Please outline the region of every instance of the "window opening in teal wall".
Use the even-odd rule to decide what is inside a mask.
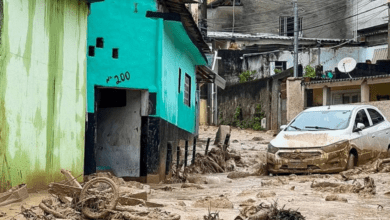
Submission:
[[[181,68],[179,68],[179,75],[178,88],[178,93],[180,93],[180,92],[181,88],[180,90],[181,86]]]
[[[104,39],[100,37],[96,39],[96,47],[99,48],[103,48],[104,46]]]
[[[185,79],[185,84],[184,99],[184,103],[188,106],[190,106],[191,96],[191,78],[186,72]]]
[[[119,53],[119,49],[117,48],[113,48],[113,51],[112,56],[114,59],[118,59],[119,54],[117,53]]]
[[[95,47],[93,46],[89,46],[88,55],[92,57],[96,56],[95,55]]]

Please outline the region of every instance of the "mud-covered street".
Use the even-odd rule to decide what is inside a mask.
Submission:
[[[281,175],[265,175],[261,173],[262,165],[265,161],[266,150],[268,142],[273,138],[272,134],[260,131],[244,130],[232,128],[229,151],[240,155],[240,161],[231,172],[203,174],[187,174],[185,183],[157,184],[147,185],[131,183],[121,183],[117,178],[113,178],[118,185],[139,188],[131,193],[144,190],[147,194],[147,203],[129,200],[134,204],[121,204],[116,218],[112,214],[104,218],[110,219],[179,219],[191,220],[202,219],[222,219],[226,220],[241,219],[268,219],[249,217],[258,212],[260,207],[276,207],[279,211],[284,210],[296,215],[296,220],[300,215],[306,219],[390,219],[390,207],[388,202],[390,198],[390,177],[388,173],[375,173],[352,175],[348,176],[339,174]],[[43,200],[52,197],[46,190],[38,193],[31,193],[29,198],[22,202],[0,207],[0,212],[5,213],[4,218],[27,219],[28,216],[18,214],[33,206],[37,206]],[[197,146],[197,152],[204,153],[207,138],[212,138],[211,143],[213,143],[218,127],[201,127],[199,139]],[[130,213],[149,213],[147,217],[132,218],[123,214],[126,210]],[[219,146],[211,145],[210,150]],[[219,218],[211,218],[217,214]],[[54,215],[48,215],[48,219]],[[73,215],[77,216],[76,210]]]
[[[390,199],[390,177],[388,173],[364,174],[356,175],[356,181],[363,183],[365,177],[369,176],[375,181],[375,193],[362,193],[344,192],[338,187],[314,187],[316,183],[326,182],[342,184],[352,184],[353,180],[346,181],[338,174],[329,174],[266,176],[251,176],[243,178],[233,179],[227,178],[228,173],[221,174],[198,175],[199,183],[203,178],[210,179],[210,184],[199,184],[205,189],[187,188],[181,188],[181,184],[153,185],[153,190],[167,186],[172,187],[172,191],[155,190],[149,199],[166,205],[166,209],[173,212],[180,213],[183,219],[203,219],[203,215],[207,214],[209,204],[212,212],[219,212],[219,218],[227,220],[234,219],[245,206],[255,206],[261,203],[271,204],[276,201],[278,205],[286,209],[297,210],[307,219],[390,219],[390,207],[388,203]],[[248,130],[241,130],[233,128],[230,147],[240,153],[243,160],[247,166],[241,168],[237,166],[236,171],[253,173],[265,159],[267,144],[273,137],[267,133]],[[214,138],[217,127],[201,127],[200,139]],[[205,201],[207,197],[213,198]]]

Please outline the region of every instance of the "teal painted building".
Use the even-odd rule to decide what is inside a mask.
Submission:
[[[207,64],[204,53],[208,51],[208,46],[204,42],[189,12],[183,3],[174,3],[166,1],[164,6],[158,4],[156,0],[133,1],[108,0],[91,5],[91,14],[88,21],[87,72],[87,103],[88,119],[86,133],[85,175],[97,171],[112,171],[116,176],[124,177],[141,178],[148,182],[164,180],[173,157],[173,150],[180,140],[191,140],[196,133],[197,93],[197,82],[203,78],[207,78],[206,74],[197,74],[198,67]],[[179,4],[179,14],[169,8],[171,4]]]

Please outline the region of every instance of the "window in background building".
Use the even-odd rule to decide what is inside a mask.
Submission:
[[[356,103],[360,102],[361,98],[360,97],[360,93],[335,93],[337,94],[333,94],[332,99],[332,103],[333,105],[342,104]]]
[[[294,36],[294,17],[282,16],[280,18],[279,32],[280,36]],[[302,18],[299,18],[298,27],[299,32],[299,36],[302,37]]]
[[[275,61],[275,69],[277,69],[281,71],[287,70],[286,69],[287,62],[285,61]]]

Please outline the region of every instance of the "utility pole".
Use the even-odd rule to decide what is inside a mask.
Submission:
[[[390,60],[390,18],[389,16],[388,18],[388,55],[387,59]],[[390,16],[390,0],[388,0],[387,5],[388,3],[388,15]]]
[[[298,11],[297,0],[293,0],[294,10],[294,77],[298,77],[298,37],[299,33],[298,24],[299,20],[298,15]]]

